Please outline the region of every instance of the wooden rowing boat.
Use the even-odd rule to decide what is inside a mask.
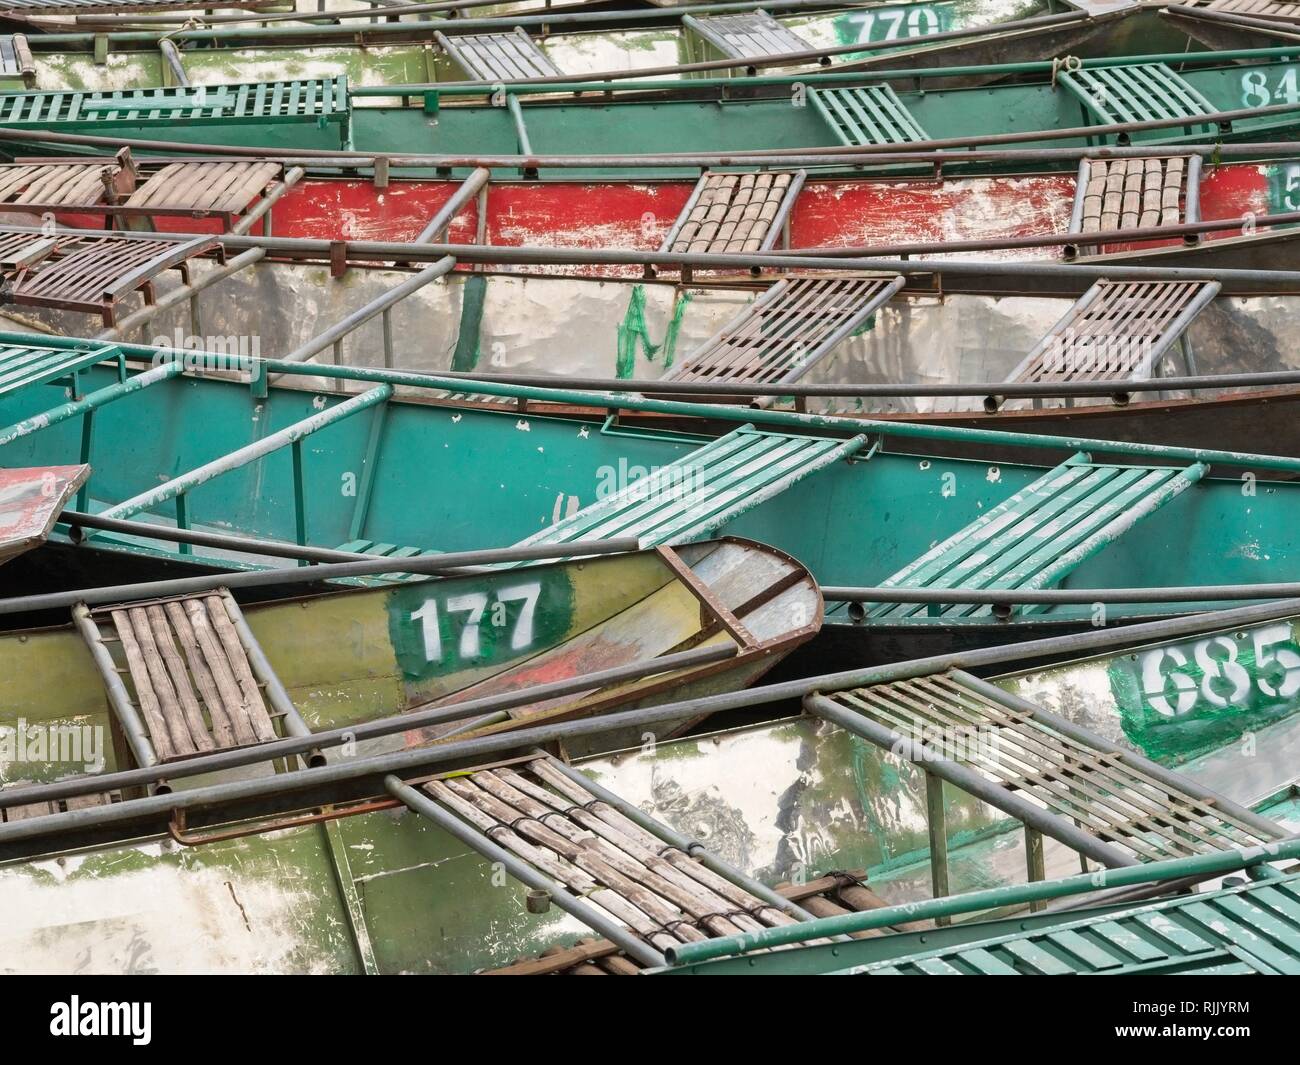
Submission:
[[[978,586],[1005,590],[1012,605],[1017,587],[1149,587],[1285,580],[1300,486],[1288,480],[1296,460],[1027,436],[1018,464],[975,458],[981,438],[955,429],[888,423],[898,451],[882,449],[869,421],[698,407],[729,432],[712,437],[627,427],[599,416],[569,417],[395,398],[382,372],[344,371],[360,391],[353,395],[263,385],[191,375],[176,362],[152,372],[143,388],[101,366],[81,370],[90,402],[49,417],[49,397],[36,387],[0,399],[0,438],[15,462],[49,465],[80,449],[80,424],[93,409],[97,453],[114,455],[90,478],[87,508],[109,518],[129,518],[363,551],[451,550],[578,539],[587,530],[634,532],[646,546],[705,538],[721,530],[766,541],[804,561],[822,583],[840,586]],[[861,654],[895,646],[948,646],[1090,625],[1089,607],[1014,610],[1007,621],[985,608],[907,608],[883,605],[862,611],[839,607],[830,615]],[[168,570],[266,564],[254,557],[242,563],[117,534],[99,533],[75,547],[65,536],[28,562],[10,563],[15,589],[55,576],[44,557],[91,585],[100,566],[167,565]],[[910,437],[967,447],[968,458],[931,457],[906,452]],[[1184,611],[1189,605],[1109,606],[1111,620]],[[958,545],[990,539],[997,552],[978,567]],[[1034,537],[1001,537],[999,523],[1019,514]],[[630,405],[684,416],[691,405],[628,401]],[[829,524],[804,520],[809,512],[831,516]]]
[[[85,971],[426,972],[632,972],[644,965],[592,941],[590,932],[552,906],[544,912],[526,912],[522,892],[493,879],[501,869],[452,836],[381,796],[378,809],[359,808],[336,820],[227,825],[222,833],[181,834],[185,850],[164,836],[85,850],[56,877],[48,875],[48,858],[0,867],[0,897],[19,917],[0,928],[0,944],[19,972],[57,969],[78,956]],[[491,796],[550,795],[561,809],[540,822],[562,832],[606,818],[611,831],[635,832],[607,801],[610,794],[666,830],[682,833],[742,875],[770,884],[818,918],[925,898],[933,891],[924,769],[808,714],[574,761],[572,767],[537,753],[440,775],[422,787],[471,824],[462,795],[492,811]],[[1264,821],[1294,826],[1297,812],[1284,753],[1297,743],[1295,680],[1300,644],[1294,617],[1198,631],[999,676],[998,689],[1055,713],[1090,737],[1180,769],[1161,801],[1189,802],[1201,787],[1223,794],[1225,812],[1197,815],[1196,831],[1232,832],[1230,802],[1262,809]],[[955,788],[947,788],[946,888],[952,893],[1023,882],[1030,857],[1024,825]],[[1076,762],[1071,777],[1082,824],[1117,816],[1115,804],[1137,798],[1133,779],[1094,795],[1092,772]],[[1078,873],[1080,855],[1052,838],[1037,837],[1043,847],[1038,877]],[[1143,821],[1147,843],[1172,848],[1178,835]],[[900,679],[879,684],[874,691],[934,680],[901,666]],[[491,833],[501,846],[534,827],[519,822]],[[1240,747],[1258,729],[1270,740],[1256,758]],[[617,893],[656,904],[623,879]],[[1143,844],[1122,826],[1110,838]],[[1229,663],[1240,664],[1244,681],[1229,680]],[[689,859],[668,846],[662,855],[676,861]]]
[[[592,685],[590,689],[456,720],[454,724],[353,744],[363,753],[434,742],[444,735],[493,735],[523,727],[726,691],[752,683],[820,628],[821,596],[807,571],[789,557],[755,543],[730,538],[671,549],[480,572],[436,580],[380,579],[377,587],[240,607],[228,591],[217,590],[152,600],[73,606],[71,624],[0,635],[5,693],[0,729],[36,732],[64,727],[93,729],[103,741],[92,766],[74,767],[58,756],[19,758],[3,768],[6,782],[55,780],[74,771],[108,772],[133,765],[164,764],[272,740],[475,700],[611,670],[640,668],[642,675]],[[654,660],[671,653],[735,647],[731,657],[695,655],[701,661],[653,672]],[[638,740],[636,735],[612,734],[597,741],[607,748]],[[685,719],[660,733],[665,738],[697,722]]]

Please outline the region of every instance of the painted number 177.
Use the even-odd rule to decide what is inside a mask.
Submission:
[[[504,628],[508,623],[509,614],[505,604],[522,603],[509,634],[508,645],[512,651],[522,651],[533,643],[535,610],[540,594],[540,583],[534,582],[496,589],[494,593],[479,591],[448,596],[440,602],[437,598],[429,598],[409,616],[420,625],[426,662],[442,661],[444,655],[442,615],[446,615],[450,625],[459,618],[461,625],[456,651],[461,660],[478,659],[482,650],[482,629],[485,622],[495,628]]]

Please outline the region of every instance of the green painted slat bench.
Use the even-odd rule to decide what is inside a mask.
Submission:
[[[34,386],[73,377],[84,369],[110,358],[116,358],[121,366],[125,357],[120,348],[111,344],[89,344],[72,349],[44,346],[38,343],[27,345],[8,344],[0,346],[0,397]]]
[[[1029,589],[1047,588],[1127,532],[1133,526],[1200,480],[1208,467],[1200,463],[1186,467],[1097,464],[1080,452],[1022,489],[879,584],[883,587],[904,588]],[[868,617],[893,621],[914,616],[966,617],[991,614],[990,605],[882,603],[868,606]]]
[[[1053,926],[984,939],[959,946],[897,957],[840,971],[856,975],[982,975],[995,972],[1005,975],[1081,974],[1096,975],[1251,973],[1255,974],[1300,974],[1300,875],[1290,875],[1197,895],[1152,903],[1118,913],[1072,915]]]
[[[1211,132],[1214,124],[1196,120],[1217,110],[1215,106],[1165,63],[1144,63],[1061,71],[1057,77],[1057,82],[1080,102],[1086,120],[1102,124],[1111,124],[1185,118],[1189,120],[1184,132]],[[1150,136],[1168,138],[1171,130],[1153,130]],[[1120,135],[1119,142],[1126,143],[1130,135]]]
[[[931,139],[888,84],[880,84],[857,87],[808,90],[808,97],[840,144],[853,146],[896,144],[924,141]]]
[[[292,123],[339,124],[347,130],[351,108],[346,76],[334,77],[207,86],[176,86],[139,89],[87,91],[18,92],[0,94],[0,126],[58,129],[100,129],[117,125],[169,125],[179,123],[196,123],[208,125]]]
[[[747,424],[575,513],[568,518],[520,542],[524,546],[637,536],[642,548],[680,544],[709,538],[733,519],[781,493],[804,478],[860,451],[868,439],[863,435],[842,439],[766,432]]]

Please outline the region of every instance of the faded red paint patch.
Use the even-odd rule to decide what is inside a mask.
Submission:
[[[1074,197],[1074,175],[888,181],[851,179],[808,182],[791,216],[791,242],[795,248],[834,248],[990,239],[1063,233],[1067,227]],[[694,182],[683,180],[638,183],[510,182],[490,186],[487,231],[488,242],[501,247],[656,250],[689,197]],[[457,181],[398,181],[381,190],[364,180],[304,180],[274,207],[273,231],[280,236],[335,240],[412,241],[460,185]],[[1255,163],[1209,167],[1202,181],[1202,217],[1236,219],[1275,211],[1266,170]],[[477,202],[467,205],[450,225],[452,243],[475,243],[478,226]],[[216,221],[159,217],[158,226],[168,232],[217,232]],[[1054,247],[976,253],[981,257],[1052,258],[1059,254]],[[66,224],[96,229],[104,225],[104,215],[67,215]],[[639,275],[639,269],[576,268],[572,272]],[[1240,235],[1240,226],[1214,233],[1214,237]]]
[[[0,563],[43,541],[66,502],[89,475],[91,467],[84,465],[0,469]]]

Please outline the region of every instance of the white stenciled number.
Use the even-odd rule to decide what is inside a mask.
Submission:
[[[1244,72],[1241,80],[1243,105],[1249,107],[1263,107],[1270,104],[1272,97],[1267,87],[1264,71],[1258,70]]]
[[[1267,82],[1265,71],[1255,70],[1244,72],[1241,79],[1243,105],[1249,107],[1263,107],[1275,104],[1300,102],[1300,79],[1295,66],[1288,66],[1270,90]]]
[[[419,622],[422,629],[425,659],[430,662],[442,659],[442,649],[438,606],[436,600],[429,599],[417,610],[411,613],[412,620]]]
[[[524,648],[532,644],[535,608],[540,594],[540,583],[534,582],[529,584],[500,589],[496,595],[501,602],[522,602],[523,604],[511,636],[510,646],[514,651]]]
[[[910,11],[908,15],[908,26],[909,36],[919,36],[932,34],[938,31],[938,19],[934,11],[929,8],[917,8]]]
[[[1251,676],[1236,659],[1236,642],[1227,636],[1218,636],[1196,643],[1193,651],[1196,662],[1203,673],[1200,689],[1203,697],[1214,706],[1221,707],[1241,702],[1250,692]],[[1224,681],[1231,685],[1231,692],[1225,696],[1216,691],[1216,681]],[[1215,658],[1209,653],[1212,647],[1221,648],[1227,655],[1226,659]]]
[[[441,609],[449,615],[465,615],[457,646],[459,658],[476,659],[482,652],[482,626],[490,601],[489,593],[478,591],[448,597]],[[539,581],[500,589],[496,594],[498,603],[522,603],[509,640],[510,649],[517,651],[526,648],[533,642],[535,613],[541,590]],[[428,599],[409,616],[421,626],[425,659],[431,663],[443,658],[440,605],[436,600]]]
[[[461,634],[459,645],[459,655],[466,659],[477,657],[480,651],[480,623],[488,603],[488,595],[483,592],[474,592],[447,598],[446,605],[448,613],[468,613]]]
[[[1253,634],[1253,644],[1256,661],[1261,672],[1257,682],[1264,695],[1276,698],[1288,698],[1300,691],[1300,655],[1294,649],[1276,646],[1290,640],[1290,627],[1284,622],[1255,630]],[[1273,683],[1262,674],[1270,666],[1275,664],[1283,668],[1282,682],[1275,688]]]
[[[1173,717],[1187,713],[1194,707],[1197,700],[1196,683],[1190,676],[1175,669],[1165,672],[1163,666],[1166,657],[1172,660],[1175,667],[1187,666],[1187,656],[1176,647],[1156,649],[1144,656],[1142,663],[1142,680],[1144,693],[1151,706],[1162,715]],[[1176,705],[1171,705],[1165,693],[1168,681],[1172,681],[1177,692]]]
[[[1283,205],[1289,210],[1295,210],[1300,209],[1300,165],[1292,163],[1284,166],[1282,171],[1284,176],[1282,194]]]

